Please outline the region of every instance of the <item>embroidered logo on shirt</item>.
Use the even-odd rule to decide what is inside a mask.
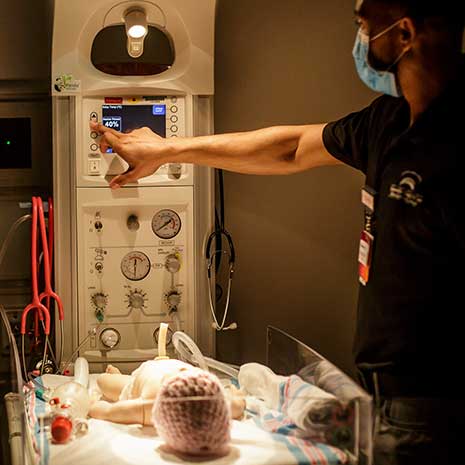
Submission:
[[[423,196],[416,192],[416,188],[422,181],[422,177],[417,173],[413,171],[404,171],[401,175],[401,179],[398,184],[392,184],[390,187],[390,192],[388,196],[389,198],[397,200],[402,200],[408,205],[415,207],[423,202]]]

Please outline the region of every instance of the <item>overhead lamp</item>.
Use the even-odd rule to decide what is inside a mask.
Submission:
[[[138,58],[143,54],[144,40],[148,31],[146,11],[140,7],[128,8],[124,14],[124,18],[126,33],[128,38],[127,43],[127,50],[129,55],[133,58]]]

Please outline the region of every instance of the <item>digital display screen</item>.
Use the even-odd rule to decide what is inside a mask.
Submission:
[[[102,106],[102,123],[106,126],[115,130],[126,133],[138,128],[147,127],[162,137],[166,137],[166,105],[162,104],[144,105],[133,105],[109,104]]]
[[[31,118],[0,118],[0,169],[28,169],[32,168],[31,128]]]

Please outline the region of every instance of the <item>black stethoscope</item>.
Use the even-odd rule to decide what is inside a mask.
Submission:
[[[210,308],[213,320],[212,327],[217,331],[221,331],[237,328],[237,323],[234,322],[227,326],[225,324],[229,307],[231,291],[232,281],[234,273],[235,257],[235,250],[232,238],[230,234],[224,227],[224,204],[223,181],[222,171],[219,169],[220,190],[221,212],[221,223],[216,225],[215,229],[210,235],[207,240],[205,250],[205,254],[207,265],[207,273],[209,301]],[[228,284],[225,308],[221,324],[219,324],[215,310],[213,300],[212,281],[212,268],[215,261],[220,262],[223,255],[228,256],[229,268]],[[229,251],[222,249],[222,237],[226,238],[229,247]],[[215,239],[215,250],[212,251],[212,245]]]

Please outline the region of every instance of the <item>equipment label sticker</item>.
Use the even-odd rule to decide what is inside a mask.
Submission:
[[[68,74],[64,74],[55,78],[53,85],[53,93],[60,93],[64,94],[69,93],[79,93],[81,90],[81,80],[75,80],[72,75]]]

